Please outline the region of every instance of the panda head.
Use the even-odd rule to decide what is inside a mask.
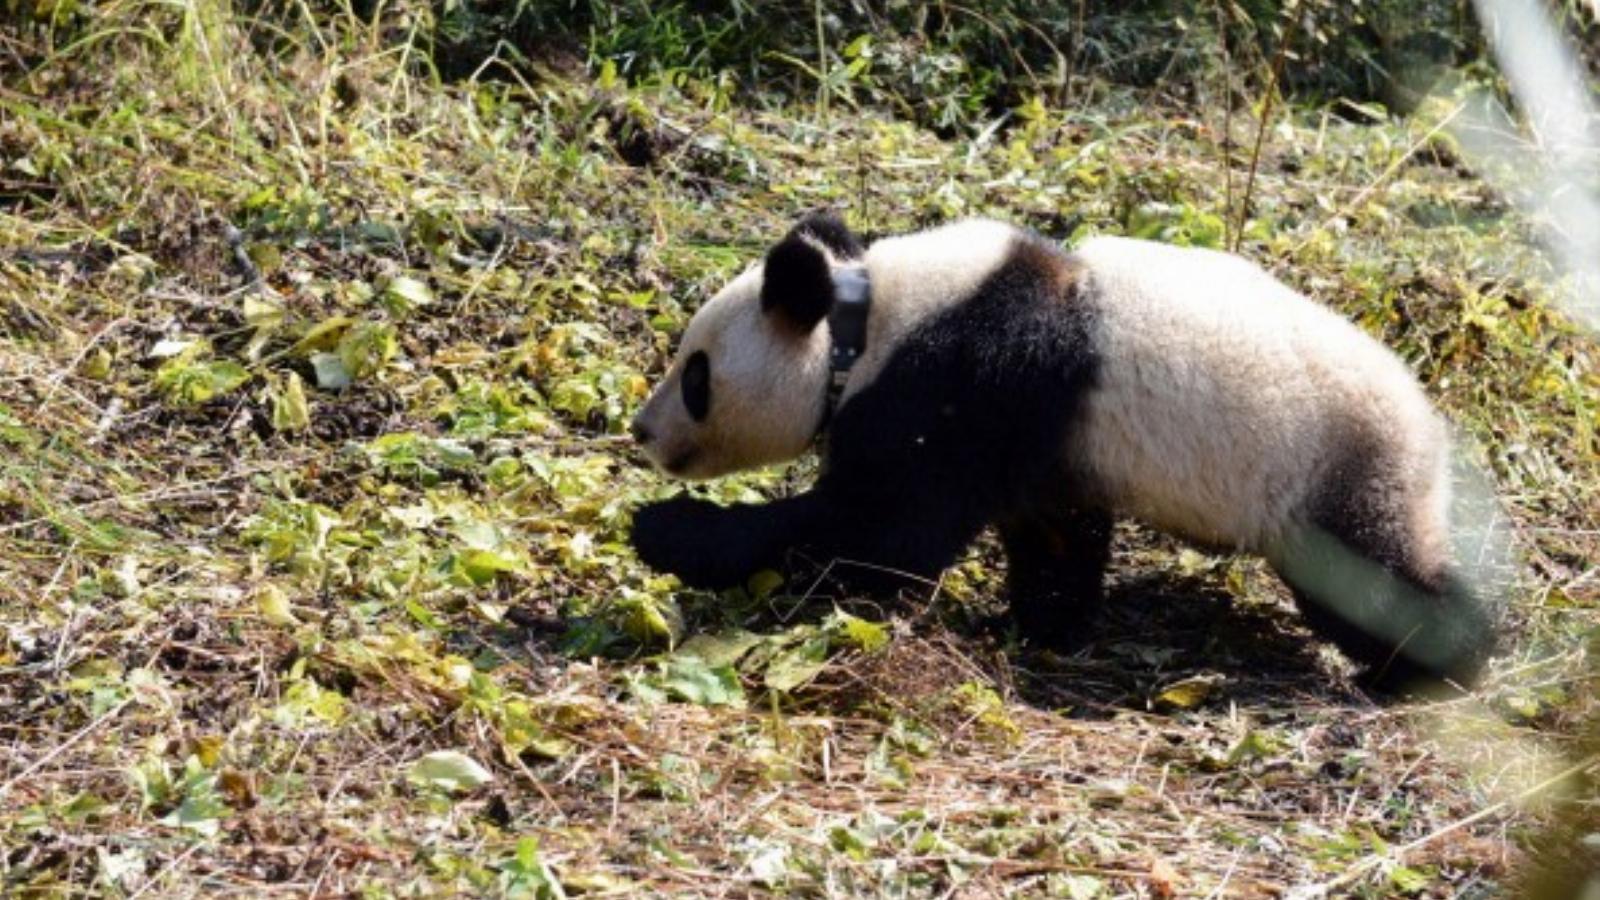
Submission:
[[[682,478],[702,479],[798,457],[814,440],[824,417],[830,337],[824,322],[835,300],[834,269],[858,263],[864,251],[860,242],[838,218],[826,213],[814,213],[801,221],[755,265],[736,278],[696,312],[684,334],[675,361],[632,424],[632,433],[652,462],[663,471]]]

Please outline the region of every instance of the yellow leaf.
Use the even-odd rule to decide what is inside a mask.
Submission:
[[[113,358],[110,352],[102,347],[98,347],[87,357],[86,357],[80,367],[80,371],[83,376],[92,380],[101,381],[105,380],[111,373]]]
[[[1163,689],[1154,699],[1155,705],[1159,707],[1187,710],[1196,708],[1207,700],[1222,683],[1222,676],[1211,674],[1197,676],[1181,680]]]
[[[195,755],[203,766],[209,769],[215,767],[220,758],[221,752],[225,745],[225,738],[220,735],[206,735],[196,741]]]
[[[257,592],[257,604],[264,618],[272,624],[285,626],[296,625],[298,621],[293,614],[290,603],[282,590],[275,585],[269,584],[262,586]]]
[[[297,373],[291,372],[287,377],[283,390],[272,395],[272,424],[275,430],[282,432],[300,431],[309,427],[309,407],[302,381]]]

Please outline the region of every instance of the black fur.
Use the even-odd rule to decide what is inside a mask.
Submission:
[[[865,246],[842,220],[830,211],[819,210],[809,214],[797,224],[790,234],[806,234],[826,247],[841,261],[857,260],[865,254]]]
[[[710,367],[708,355],[703,351],[695,351],[688,359],[681,377],[682,400],[686,409],[694,421],[703,422],[709,412],[711,400]]]
[[[642,560],[697,587],[720,588],[736,585],[758,569],[779,567],[790,552],[936,579],[988,523],[1003,523],[1014,558],[1013,606],[1039,637],[1069,619],[1071,602],[1097,599],[1110,523],[1100,513],[1083,513],[1093,522],[1085,531],[1071,531],[1074,479],[1063,460],[1064,437],[1079,413],[1076,402],[1093,383],[1097,364],[1090,345],[1092,306],[1080,296],[1071,258],[1041,241],[1020,238],[1011,256],[970,299],[920,325],[896,350],[876,381],[844,404],[833,423],[823,474],[812,490],[766,504],[723,507],[685,497],[645,507],[635,515],[633,540]]]
[[[776,315],[796,334],[808,334],[827,315],[835,300],[835,290],[828,261],[823,252],[804,239],[797,231],[791,233],[769,251],[764,263],[761,303],[764,311]]]
[[[1091,506],[1045,508],[1041,505],[1001,521],[999,528],[1008,568],[1006,593],[1009,599],[1009,612],[1021,636],[1037,642],[1059,645],[1073,644],[1100,602],[1103,573],[1110,556],[1113,520],[1109,513]]]
[[[1428,570],[1416,556],[1414,537],[1407,532],[1408,511],[1401,507],[1398,473],[1386,470],[1376,439],[1347,432],[1312,504],[1313,514],[1302,535],[1271,562],[1290,586],[1306,621],[1355,660],[1368,666],[1368,682],[1383,690],[1408,690],[1445,678],[1470,686],[1496,647],[1495,617],[1490,607],[1450,570]]]

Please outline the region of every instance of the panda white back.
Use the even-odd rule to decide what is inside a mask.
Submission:
[[[1069,438],[1068,456],[1087,470],[1108,501],[1153,525],[1203,543],[1266,552],[1300,521],[1333,458],[1355,442],[1379,442],[1394,466],[1395,486],[1415,485],[1440,495],[1399,507],[1420,510],[1418,525],[1442,554],[1445,503],[1439,473],[1447,457],[1446,431],[1411,374],[1394,355],[1345,319],[1287,287],[1259,267],[1235,255],[1124,238],[1098,238],[1083,243],[1074,256],[1087,267],[1100,369],[1096,388],[1085,397],[1084,419]]]

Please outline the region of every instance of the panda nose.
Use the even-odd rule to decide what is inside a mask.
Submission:
[[[653,436],[650,430],[641,420],[636,418],[630,425],[630,434],[636,442],[642,445],[648,444],[651,440]]]

